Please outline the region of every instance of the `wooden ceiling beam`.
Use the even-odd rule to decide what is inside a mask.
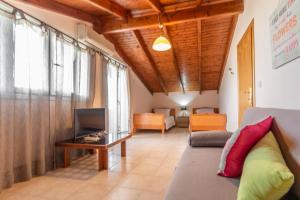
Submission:
[[[86,2],[100,9],[105,11],[106,12],[111,14],[124,20],[128,19],[127,18],[127,11],[121,6],[120,5],[109,0],[83,0]]]
[[[215,1],[207,0],[201,0],[203,1],[201,5],[202,6],[206,6],[218,4],[227,2],[231,2],[235,0],[213,0]]]
[[[229,33],[228,41],[226,47],[226,56],[225,54],[223,62],[220,76],[218,82],[218,87],[217,91],[219,92],[221,85],[223,77],[224,72],[227,62],[228,58],[231,45],[233,38],[237,23],[238,19],[238,15],[234,15],[236,16],[233,16],[232,22],[230,30],[230,35]]]
[[[198,41],[198,63],[199,79],[199,92],[201,95],[202,91],[202,23],[200,19],[197,23],[197,27],[198,35],[197,39]]]
[[[167,27],[165,25],[163,28],[165,34],[169,40],[171,44],[172,48],[171,49],[172,52],[173,62],[177,75],[178,76],[180,85],[182,89],[183,93],[185,93],[185,90],[183,82],[181,75],[180,69],[178,64],[178,60],[176,55],[174,46]]]
[[[131,32],[132,33],[136,40],[138,44],[141,48],[143,52],[147,58],[152,68],[153,69],[158,80],[161,88],[163,92],[167,95],[168,95],[168,91],[163,80],[161,75],[151,54],[148,49],[146,44],[140,32],[141,31],[135,30]]]
[[[244,8],[244,4],[243,0],[237,0],[233,2],[227,2],[218,4],[211,6],[199,7],[176,12],[167,13],[161,16],[161,22],[167,26],[190,21],[194,21],[213,18],[216,17],[232,16],[243,12]],[[150,15],[152,16],[140,17],[135,18],[133,17],[128,17],[128,20],[125,22],[120,20],[116,20],[110,19],[103,20],[103,22],[99,24],[94,24],[94,28],[97,32],[102,33],[114,33],[133,30],[149,28],[153,27],[157,27],[158,23],[157,19],[157,15]]]
[[[168,13],[180,11],[189,9],[196,8],[197,6],[196,1],[187,1],[189,2],[185,2],[177,3],[172,5],[164,6],[162,11],[159,13]],[[155,11],[152,9],[145,9],[141,10],[135,10],[131,11],[131,15],[136,18],[137,17],[142,17],[149,16],[157,14],[157,11]]]
[[[132,69],[139,78],[151,95],[153,95],[153,92],[147,84],[147,83],[143,78],[141,74],[137,69],[136,67],[126,55],[124,51],[122,49],[118,44],[116,44],[115,40],[109,35],[106,34],[103,36],[113,44],[115,49],[118,54]]]
[[[164,6],[160,12],[161,13],[167,13],[180,11],[194,8],[198,7],[201,4],[202,0],[197,0],[193,1],[187,1],[173,4]],[[157,13],[157,11],[155,11],[152,9],[144,9],[142,10],[137,10],[131,11],[131,15],[134,17],[139,17],[153,15]]]
[[[159,1],[160,0],[146,0],[152,8],[153,9],[158,13],[159,13],[163,12],[163,8]]]
[[[92,23],[96,22],[95,21],[93,16],[78,9],[72,8],[63,4],[57,2],[53,0],[18,0],[21,2],[41,8],[47,10],[51,11],[67,16],[80,20]]]

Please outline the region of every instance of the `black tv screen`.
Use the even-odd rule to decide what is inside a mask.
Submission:
[[[97,133],[105,130],[105,108],[90,108],[88,109],[75,109],[74,112],[74,135],[75,139],[78,138]]]

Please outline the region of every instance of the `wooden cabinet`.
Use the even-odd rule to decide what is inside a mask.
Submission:
[[[189,117],[187,116],[178,116],[177,119],[177,127],[184,128],[188,128],[189,126]]]

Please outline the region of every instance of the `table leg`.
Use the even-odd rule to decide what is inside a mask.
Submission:
[[[70,149],[66,147],[64,149],[64,166],[65,168],[70,166]]]
[[[98,153],[98,170],[101,171],[103,169],[108,169],[108,149],[104,149],[100,150],[99,148]]]
[[[126,140],[125,140],[121,142],[121,155],[122,157],[126,157]]]
[[[96,150],[94,149],[88,149],[89,154],[93,155],[94,154],[96,153]]]

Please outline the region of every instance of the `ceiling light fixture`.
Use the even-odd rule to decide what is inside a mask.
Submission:
[[[157,37],[153,43],[152,48],[156,51],[166,51],[170,49],[171,49],[171,44],[167,37],[162,34],[162,36],[161,34],[158,38]],[[162,30],[163,33],[163,25],[160,20],[160,16],[158,15],[159,28]]]

